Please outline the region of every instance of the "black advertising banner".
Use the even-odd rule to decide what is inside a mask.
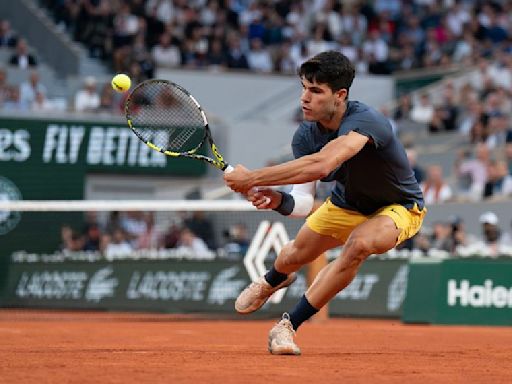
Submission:
[[[1,305],[9,307],[18,307],[154,311],[176,313],[234,313],[234,301],[243,288],[249,284],[250,280],[243,264],[220,260],[206,261],[124,261],[71,262],[53,263],[34,262],[10,263],[3,285]],[[331,315],[394,317],[400,317],[407,281],[407,261],[389,260],[368,260],[352,283],[329,303]],[[304,275],[299,275],[297,281],[289,288],[281,301],[277,304],[269,302],[262,308],[261,313],[275,314],[291,310],[307,288]]]

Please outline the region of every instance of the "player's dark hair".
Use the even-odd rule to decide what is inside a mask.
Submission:
[[[312,82],[327,84],[333,92],[343,89],[349,90],[355,76],[355,67],[345,55],[335,51],[325,51],[314,56],[306,61],[299,67],[298,74],[300,77]]]

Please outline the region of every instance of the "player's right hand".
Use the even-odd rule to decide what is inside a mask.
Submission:
[[[269,187],[254,187],[248,191],[247,195],[247,199],[258,209],[274,209],[278,207],[281,203],[282,197],[281,193]]]

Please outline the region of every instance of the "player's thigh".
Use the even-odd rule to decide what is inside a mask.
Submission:
[[[397,243],[402,230],[396,226],[395,222],[388,216],[381,215],[377,215],[364,222],[356,227],[349,237],[349,238],[345,247],[355,249],[357,253],[362,253],[368,256],[372,254],[378,254],[383,253],[393,248]]]
[[[286,245],[279,257],[285,264],[305,264],[314,260],[323,253],[329,250],[344,245],[341,241],[331,236],[319,234],[311,229],[306,222],[299,231],[295,239]]]

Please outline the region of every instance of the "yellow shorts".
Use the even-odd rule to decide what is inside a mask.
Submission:
[[[426,213],[427,209],[420,210],[416,204],[412,209],[408,209],[401,205],[395,204],[384,207],[380,209],[371,215],[366,216],[358,212],[341,208],[334,205],[329,198],[313,213],[307,219],[308,226],[314,231],[322,235],[331,236],[345,243],[352,231],[360,224],[376,216],[383,215],[390,217],[401,231],[397,243],[397,245],[413,236],[419,231]]]

